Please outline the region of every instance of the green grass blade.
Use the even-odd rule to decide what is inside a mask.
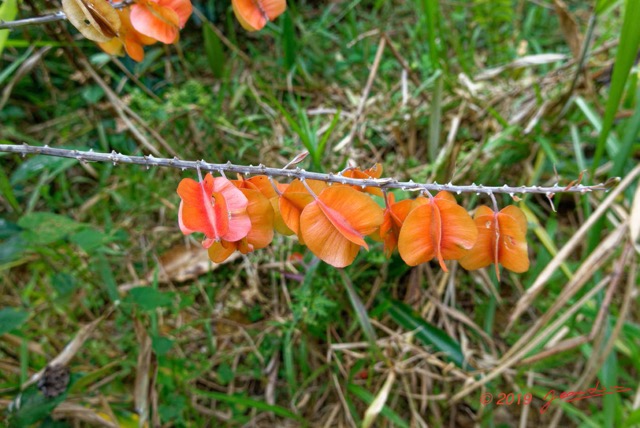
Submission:
[[[0,193],[5,197],[7,201],[15,212],[19,213],[21,212],[21,208],[14,193],[10,182],[4,170],[5,169],[0,169]]]
[[[580,97],[576,97],[575,103],[578,107],[584,114],[593,127],[597,132],[602,132],[603,126],[603,122],[598,114],[587,102],[584,98]],[[613,157],[617,152],[620,145],[619,141],[615,135],[609,135],[606,140],[605,146],[610,156]]]
[[[14,20],[17,15],[18,11],[17,4],[17,0],[4,0],[0,6],[0,21],[10,21]],[[1,56],[7,39],[9,35],[9,30],[0,30],[0,56]]]
[[[203,28],[204,47],[209,67],[214,77],[219,78],[223,77],[225,64],[226,60],[220,39],[208,25],[203,25],[202,30]]]
[[[228,395],[224,393],[213,391],[206,391],[195,388],[194,392],[201,396],[214,399],[222,402],[249,407],[260,411],[271,412],[281,417],[294,420],[300,422],[304,422],[303,418],[289,410],[283,407],[276,405],[271,405],[263,401],[255,400],[245,396],[235,395]]]
[[[595,11],[597,15],[599,15],[603,13],[607,10],[614,5],[615,5],[618,0],[597,0]]]
[[[628,428],[640,426],[640,408],[631,412],[622,426],[624,428]]]
[[[369,392],[360,386],[350,383],[347,388],[348,391],[364,402],[369,406],[375,399],[374,395]],[[381,409],[380,414],[393,423],[400,427],[409,428],[410,425],[399,415],[390,408],[385,405]]]
[[[428,323],[418,315],[408,306],[403,303],[393,299],[384,298],[389,307],[388,313],[397,324],[410,331],[416,331],[415,335],[425,345],[433,346],[434,350],[445,354],[457,365],[461,367],[464,365],[464,358],[460,344],[448,335],[442,330]]]
[[[439,14],[439,9],[438,0],[423,0],[423,7],[425,14],[425,22],[428,33],[427,35],[429,48],[429,57],[431,62],[431,66],[433,70],[440,68],[438,57],[437,34],[438,29],[437,26],[437,17]]]
[[[637,55],[640,43],[640,4],[637,0],[626,0],[624,18],[621,32],[620,41],[616,55],[609,96],[606,106],[602,129],[597,144],[592,167],[592,176],[598,166],[602,156],[608,136],[612,128],[615,117],[629,74]]]
[[[5,69],[0,72],[0,85],[10,76],[12,75],[14,71],[18,69],[23,62],[30,57],[34,49],[32,44],[20,57],[10,63]],[[0,40],[2,38],[0,33]],[[3,140],[3,144],[5,143]],[[0,53],[1,55],[1,48]]]
[[[297,47],[295,30],[292,18],[291,17],[291,13],[288,9],[282,16],[282,43],[284,54],[284,64],[287,71],[291,70],[295,65],[297,54]]]
[[[329,127],[324,133],[321,138],[319,142],[317,151],[322,155],[324,155],[325,148],[327,143],[339,121],[341,113],[341,110],[338,110],[334,116],[331,123],[330,123]]]
[[[353,287],[351,280],[347,274],[345,274],[344,270],[340,269],[339,271],[348,294],[349,299],[356,314],[359,322],[367,339],[375,350],[376,348],[376,342],[377,338],[374,330],[372,326],[366,309]]]
[[[614,164],[610,174],[613,176],[621,176],[624,172],[624,168],[628,161],[632,159],[632,152],[634,144],[637,140],[637,138],[640,133],[640,102],[637,102],[635,112],[628,122],[627,127],[623,136],[621,144],[614,160]],[[638,95],[640,98],[640,88],[638,91]]]
[[[617,414],[620,403],[620,397],[615,394],[603,396],[603,415],[608,427],[620,426],[617,424],[620,420]],[[615,350],[609,354],[600,371],[603,385],[608,386],[617,385],[618,373],[618,365]],[[611,328],[606,327],[610,332]]]
[[[586,168],[586,164],[583,151],[580,142],[580,138],[577,127],[576,125],[571,125],[570,129],[573,147],[575,155],[576,163],[580,171],[584,171]]]
[[[429,142],[428,151],[430,160],[434,163],[437,158],[440,144],[440,139],[442,115],[443,80],[443,76],[441,74],[436,80],[430,111],[429,126]]]

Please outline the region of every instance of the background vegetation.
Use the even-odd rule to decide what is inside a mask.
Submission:
[[[288,12],[261,32],[249,35],[238,26],[227,0],[195,1],[197,10],[175,46],[150,46],[142,63],[107,56],[64,22],[13,30],[4,44],[0,73],[0,142],[110,151],[281,166],[306,149],[312,153],[303,167],[320,171],[339,171],[351,162],[364,168],[381,161],[388,176],[417,181],[525,185],[568,183],[585,171],[583,182],[593,184],[620,175],[623,191],[554,198],[555,212],[545,197],[527,196],[519,203],[529,218],[530,271],[519,276],[504,272],[500,283],[491,269],[468,273],[452,263],[448,274],[432,263],[409,269],[396,254],[387,261],[378,242],[342,273],[318,261],[294,240],[279,236],[270,248],[214,266],[195,240],[181,236],[177,224],[177,183],[191,172],[79,163],[72,159],[0,156],[0,419],[14,426],[215,426],[359,426],[380,412],[372,426],[638,426],[640,422],[640,331],[638,301],[638,247],[629,231],[639,224],[637,187],[640,111],[637,67],[628,76],[638,52],[640,7],[635,1],[465,0],[291,1]],[[541,415],[547,391],[583,390],[596,385],[629,387],[630,391],[568,403],[557,400]],[[27,381],[56,357],[70,368],[70,385],[56,392]],[[531,405],[495,406],[500,392],[534,396]],[[19,5],[19,17],[43,14],[52,4],[29,0]],[[474,194],[457,197],[470,210],[487,200]],[[482,405],[486,392],[494,395],[494,403]],[[469,389],[486,376],[491,379],[479,388]],[[598,209],[605,214],[588,223]]]

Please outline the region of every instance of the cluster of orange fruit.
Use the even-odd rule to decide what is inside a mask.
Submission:
[[[190,0],[137,0],[124,6],[118,4],[121,0],[62,0],[62,7],[69,21],[88,39],[97,42],[104,51],[113,55],[123,55],[125,51],[132,58],[137,61],[142,61],[144,57],[144,46],[160,42],[171,45],[179,40],[179,31],[184,27],[192,12],[193,8]],[[249,31],[256,31],[261,29],[269,22],[284,12],[286,8],[286,0],[232,0],[233,9],[241,25]]]
[[[393,195],[384,193],[379,188],[337,184],[330,185],[323,181],[294,179],[290,184],[283,184],[263,175],[233,180],[208,174],[199,181],[187,178],[180,182],[177,192],[181,199],[179,211],[179,227],[185,235],[197,232],[205,233],[203,244],[213,262],[222,262],[237,250],[244,254],[265,247],[271,243],[275,231],[285,235],[294,235],[320,259],[335,267],[346,267],[354,261],[361,247],[369,248],[364,238],[368,236],[384,243],[384,251],[388,258],[397,248],[402,259],[411,266],[437,259],[443,270],[448,271],[444,260],[457,260],[465,269],[474,270],[494,264],[499,279],[499,264],[511,271],[519,273],[529,270],[529,262],[526,239],[527,221],[521,210],[515,206],[509,206],[497,212],[486,206],[478,206],[473,219],[451,194],[443,191],[432,197],[421,197],[396,202]],[[383,168],[378,164],[372,168],[363,171],[358,168],[347,169],[341,175],[352,178],[380,178]],[[382,197],[386,205],[383,209],[370,195]]]

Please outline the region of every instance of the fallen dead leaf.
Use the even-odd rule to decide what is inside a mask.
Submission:
[[[233,254],[224,262],[220,264],[212,262],[209,258],[207,251],[197,245],[177,245],[161,255],[159,259],[160,267],[160,273],[158,279],[160,283],[175,282],[184,282],[198,277],[216,269],[222,264],[226,264],[234,261],[241,255],[237,252]],[[136,282],[123,284],[119,286],[119,291],[127,291],[134,287],[148,285],[154,281],[155,269],[152,269],[143,280]]]
[[[582,36],[579,30],[578,25],[574,17],[570,12],[566,4],[563,0],[553,0],[555,10],[559,18],[561,30],[574,58],[580,58],[582,46]]]

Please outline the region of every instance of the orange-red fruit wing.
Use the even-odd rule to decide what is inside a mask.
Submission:
[[[404,222],[400,231],[398,242],[398,249],[401,257],[409,266],[415,266],[421,263],[431,260],[436,254],[436,244],[434,241],[432,230],[434,204],[427,203],[414,208],[408,215]]]
[[[474,219],[478,233],[477,241],[473,247],[464,257],[459,260],[460,265],[467,270],[476,270],[488,266],[492,263],[496,263],[496,232],[495,227],[496,221],[493,210],[486,206],[481,206],[477,208]]]
[[[180,28],[183,28],[185,25],[192,12],[192,5],[190,0],[157,0],[157,3],[161,6],[165,7],[172,10],[177,14],[178,18],[178,24]]]
[[[383,168],[382,164],[378,163],[377,163],[363,172],[373,178],[380,178],[382,174],[383,170]]]
[[[414,206],[414,201],[409,199],[406,200],[403,200],[394,204],[390,208],[390,213],[394,223],[399,229]]]
[[[413,205],[418,207],[410,211],[401,229],[399,238],[398,247],[401,256],[406,263],[413,266],[430,260],[434,257],[437,257],[442,269],[447,271],[444,260],[460,259],[475,244],[478,233],[474,222],[465,210],[455,202],[455,198],[447,192],[441,192],[435,197],[427,202],[422,198],[418,198]]]
[[[301,234],[305,243],[313,253],[322,260],[335,267],[345,267],[352,263],[358,253],[360,246],[366,246],[364,236],[374,232],[380,225],[383,219],[382,210],[370,197],[349,187],[333,186],[324,190],[315,201],[306,206],[300,218],[300,224]]]
[[[307,190],[303,183],[297,179],[292,182],[282,194],[279,199],[279,210],[283,220],[289,229],[293,231],[296,235],[300,235],[300,216],[305,206],[313,201],[313,196]],[[317,195],[327,187],[326,183],[313,180],[307,180],[306,182],[309,186]]]
[[[348,239],[354,243],[366,247],[363,237],[372,233],[380,226],[383,220],[383,211],[370,197],[348,187],[329,187],[320,194],[318,200],[319,206],[325,215],[334,226]]]
[[[500,210],[500,214],[508,215],[514,219],[517,223],[522,232],[526,235],[526,232],[528,227],[528,223],[525,215],[520,208],[514,205],[510,205]]]
[[[350,265],[356,257],[360,247],[343,236],[333,225],[325,215],[316,202],[313,202],[306,206],[300,218],[301,229],[305,243],[308,247],[318,258],[335,267],[341,268]]]
[[[224,198],[226,202],[226,206],[228,213],[228,230],[219,236],[223,239],[232,242],[240,240],[246,236],[251,228],[251,222],[247,212],[248,201],[245,195],[229,180],[223,177],[214,178],[213,191],[221,194]]]
[[[526,219],[523,213],[516,206],[508,206],[497,215],[500,229],[499,258],[500,263],[508,270],[518,273],[526,272],[529,268],[529,264],[528,251],[526,239]]]
[[[393,252],[397,247],[399,234],[402,226],[406,218],[413,207],[414,201],[409,199],[401,201],[397,203],[393,203],[394,197],[393,199],[390,194],[389,201],[389,207],[384,210],[384,219],[382,224],[380,227],[380,236],[384,243],[384,249],[386,257],[390,257]]]
[[[123,44],[121,40],[117,38],[113,38],[106,42],[98,42],[98,44],[103,51],[110,55],[121,56],[123,55]]]
[[[462,258],[474,245],[478,236],[478,231],[475,223],[466,210],[455,202],[448,199],[435,197],[434,202],[439,210],[441,225],[440,251],[443,260],[456,260]]]
[[[133,27],[142,34],[167,44],[174,43],[178,37],[179,29],[179,16],[175,11],[169,8],[161,6],[153,1],[145,1],[135,4],[131,8],[130,17]]]
[[[213,177],[208,173],[203,182],[200,183],[190,178],[186,178],[180,181],[177,191],[182,200],[179,211],[179,223],[181,230],[184,234],[190,234],[194,232],[202,232],[209,238],[217,238],[220,236],[216,234],[216,217],[212,202],[213,182]]]
[[[280,212],[279,198],[280,197],[276,196],[269,199],[272,206],[274,214],[274,229],[279,233],[286,236],[294,235],[294,232],[286,225]]]
[[[249,31],[257,31],[261,29],[266,25],[268,21],[272,21],[286,10],[286,0],[232,0],[232,6],[235,14],[242,27]]]
[[[140,63],[144,58],[144,50],[141,43],[134,37],[130,35],[124,35],[124,46],[127,53],[131,58]]]
[[[441,200],[447,200],[449,201],[457,204],[457,202],[454,196],[450,193],[446,191],[441,191],[433,198]]]
[[[240,241],[239,249],[244,255],[248,252],[263,248],[267,246],[272,242],[274,234],[274,214],[271,203],[264,195],[257,190],[247,189],[243,189],[242,191],[249,201],[247,208],[247,212],[251,221],[251,228],[245,239]]]
[[[272,197],[278,196],[276,192],[268,177],[264,175],[259,175],[250,178],[246,180],[252,184],[265,196],[269,199],[274,198]],[[274,180],[274,182],[278,187],[279,183]]]
[[[380,163],[376,163],[375,165],[370,168],[363,171],[358,168],[352,168],[344,171],[342,175],[346,177],[359,179],[380,178],[383,168]],[[365,187],[364,189],[360,186],[351,186],[356,190],[366,192],[377,196],[384,197],[384,195],[381,189],[377,187]]]
[[[237,243],[233,242],[221,241],[219,242],[214,242],[208,249],[208,253],[210,260],[216,263],[221,263],[225,261],[230,255],[234,253],[237,248]]]

